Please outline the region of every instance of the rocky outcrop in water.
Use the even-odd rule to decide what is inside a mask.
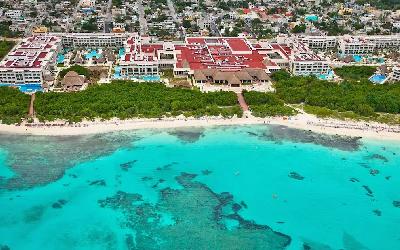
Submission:
[[[299,180],[303,180],[305,178],[299,174],[300,173],[294,172],[290,172],[288,176],[293,179]]]
[[[243,207],[240,203],[235,203],[233,195],[227,192],[219,194],[214,193],[210,188],[203,184],[194,180],[195,174],[183,173],[175,179],[183,188],[178,190],[167,188],[160,190],[160,201],[156,204],[151,204],[143,201],[142,195],[136,194],[130,194],[119,190],[114,196],[99,201],[100,207],[117,209],[123,212],[126,221],[123,226],[134,229],[137,233],[133,243],[131,235],[126,237],[126,243],[129,248],[134,244],[134,249],[220,249],[284,249],[290,244],[291,240],[289,236],[274,231],[266,225],[260,225],[241,217],[238,212]],[[239,225],[233,230],[228,230],[224,224],[225,219],[234,220]],[[174,224],[162,225],[163,214],[169,214],[174,220]],[[231,207],[232,212],[227,214],[223,212]]]
[[[204,135],[205,128],[179,128],[177,129],[175,129],[168,132],[168,134],[175,136],[180,140],[185,143],[194,143],[201,139]]]
[[[18,189],[29,188],[50,183],[60,178],[64,175],[65,170],[82,162],[88,161],[113,152],[117,149],[125,147],[132,147],[132,142],[140,138],[133,132],[120,133],[115,133],[81,136],[33,136],[11,135],[0,134],[0,148],[5,149],[8,153],[7,161],[6,163],[15,173],[14,177],[0,182],[0,188],[11,189]]]
[[[269,130],[258,136],[261,139],[279,142],[286,140],[289,141],[303,143],[310,143],[327,147],[334,148],[345,151],[355,151],[359,149],[361,145],[360,137],[351,137],[347,136],[331,135],[316,133],[311,131],[295,129],[283,126],[277,125],[272,125],[268,126]]]

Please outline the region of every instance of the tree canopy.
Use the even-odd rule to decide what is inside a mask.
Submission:
[[[241,116],[242,112],[237,103],[236,95],[232,92],[221,92],[203,93],[197,90],[193,90],[176,88],[168,88],[162,84],[154,83],[135,83],[127,81],[115,81],[110,84],[91,86],[85,91],[73,93],[37,93],[36,97],[35,106],[36,113],[39,119],[45,121],[45,120],[64,119],[75,122],[84,119],[92,119],[96,118],[109,119],[115,117],[122,119],[142,117],[145,118],[158,118],[164,116],[176,116],[181,115],[198,117],[207,115],[212,116],[222,115],[228,117],[235,115]]]
[[[30,96],[21,92],[17,88],[4,87],[0,87],[0,119],[1,123],[5,124],[9,124],[20,123],[22,118],[26,117],[28,110],[30,100]]]

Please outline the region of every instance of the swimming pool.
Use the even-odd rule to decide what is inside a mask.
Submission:
[[[57,64],[59,64],[64,63],[65,57],[64,55],[60,53],[60,54],[57,55],[57,59],[55,60],[57,60]]]
[[[93,58],[97,58],[97,59],[101,58],[102,55],[97,52],[99,51],[95,50],[91,50],[90,52],[85,55],[85,58],[88,60]]]
[[[334,78],[334,73],[331,69],[330,71],[327,72],[329,73],[323,74],[317,74],[316,77],[321,80],[330,80]]]
[[[370,81],[376,84],[381,84],[385,82],[386,78],[386,76],[382,74],[375,74],[369,78]]]
[[[363,57],[359,55],[353,55],[353,58],[355,62],[359,62],[362,61]]]
[[[121,68],[120,66],[116,66],[115,69],[115,71],[113,77],[115,79],[119,79],[123,78],[121,76]]]
[[[42,92],[43,90],[43,89],[40,83],[26,84],[8,84],[0,83],[0,88],[1,86],[12,87],[16,87],[22,92],[27,93]]]
[[[129,77],[131,78],[121,75],[121,68],[120,66],[116,66],[115,69],[113,76],[114,79],[120,79],[124,78],[125,79],[136,80],[140,80],[148,82],[157,82],[161,80],[161,77],[158,75],[147,75],[139,77]]]
[[[305,17],[306,20],[310,22],[317,22],[319,18],[317,17],[319,16],[313,15],[309,15]]]
[[[120,48],[118,54],[120,59],[121,58],[125,55],[125,48]]]
[[[149,82],[156,81],[160,81],[161,77],[160,79],[160,76],[156,75],[146,75],[148,76],[144,76],[140,78],[145,81],[151,81]]]

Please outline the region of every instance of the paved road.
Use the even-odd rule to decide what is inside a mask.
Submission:
[[[70,32],[71,28],[72,27],[75,20],[76,20],[77,14],[80,9],[80,7],[82,0],[79,0],[77,4],[74,9],[73,13],[71,17],[72,20],[72,24],[71,25],[71,21],[69,18],[68,20],[68,24],[66,26],[66,31],[67,33]]]
[[[140,34],[142,35],[146,35],[148,32],[148,28],[147,21],[145,17],[145,14],[143,5],[142,0],[137,0],[138,6],[139,16],[140,30]]]
[[[112,0],[109,0],[107,6],[106,13],[106,17],[104,21],[104,32],[106,33],[110,33],[112,29],[112,10],[111,12],[112,6]]]
[[[180,25],[180,22],[177,16],[175,8],[173,3],[172,0],[167,0],[167,4],[170,11],[170,13],[172,17],[174,22]]]
[[[167,0],[167,4],[170,11],[171,16],[173,20],[177,25],[180,38],[184,38],[186,35],[184,29],[183,29],[181,20],[178,17],[176,13],[176,10],[172,0]]]

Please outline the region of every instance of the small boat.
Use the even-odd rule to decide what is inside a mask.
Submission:
[[[235,175],[237,176],[241,173],[238,171],[234,173],[236,174]]]

